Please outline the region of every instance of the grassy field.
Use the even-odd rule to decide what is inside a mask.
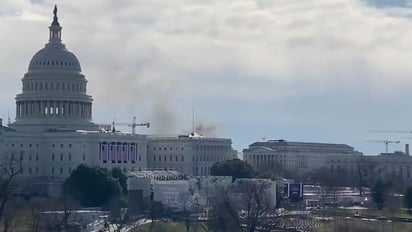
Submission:
[[[384,221],[363,221],[359,219],[355,220],[341,220],[333,222],[323,227],[317,229],[316,232],[344,232],[348,231],[355,232],[410,232],[412,231],[412,223],[401,223],[397,222],[393,223],[394,224]]]
[[[393,210],[385,208],[383,210],[369,209],[354,209],[334,208],[324,208],[326,209],[322,209],[318,212],[333,213],[344,213],[352,215],[355,215],[355,213],[358,213],[362,216],[373,216],[378,217],[382,216],[387,217],[392,217],[407,218],[412,219],[412,214],[409,214],[407,210],[401,209],[397,209]]]
[[[185,225],[181,223],[171,222],[156,222],[153,227],[152,230],[154,232],[186,232],[186,230]],[[134,229],[132,232],[149,232],[150,226],[150,222],[149,224],[145,224]],[[200,225],[196,225],[190,229],[190,232],[203,232],[204,230]]]
[[[185,226],[181,224],[169,222],[168,223],[162,222],[158,222],[154,224],[153,227],[152,231],[167,232],[179,232],[186,231]],[[149,232],[150,227],[150,223],[148,224],[146,224],[134,229],[133,232]]]

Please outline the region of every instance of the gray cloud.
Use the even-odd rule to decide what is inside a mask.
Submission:
[[[407,86],[411,85],[412,67],[410,63],[412,33],[409,29],[412,23],[408,18],[398,17],[409,13],[396,8],[409,6],[406,1],[399,1],[390,9],[381,1],[337,0],[283,1],[258,0],[254,1],[229,0],[191,1],[182,0],[158,1],[102,1],[92,0],[80,2],[58,1],[60,21],[63,27],[63,41],[79,57],[84,72],[89,81],[89,91],[94,97],[95,120],[101,122],[111,121],[114,114],[122,119],[129,119],[136,115],[140,121],[150,121],[153,126],[148,132],[167,133],[184,131],[191,126],[191,110],[193,106],[206,112],[204,125],[217,125],[226,128],[217,134],[233,138],[237,148],[241,148],[266,134],[306,140],[346,141],[352,144],[359,140],[354,134],[359,130],[381,127],[401,127],[409,118],[412,111],[403,106],[408,105]],[[39,4],[29,1],[18,0],[1,2],[3,12],[21,12],[16,14],[0,13],[0,57],[0,63],[7,64],[0,72],[1,81],[9,85],[0,92],[0,115],[5,116],[7,107],[13,109],[13,97],[21,88],[20,79],[26,70],[30,57],[46,43],[53,2],[45,0]],[[403,111],[402,116],[395,122],[384,119],[392,114],[380,112],[382,99],[393,99],[396,103],[384,101],[394,111]]]
[[[385,8],[386,7],[411,7],[412,5],[412,1],[410,0],[362,0],[369,4],[373,6]]]

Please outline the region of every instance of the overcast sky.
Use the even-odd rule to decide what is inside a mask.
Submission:
[[[169,0],[90,0],[86,1],[0,0],[0,117],[7,118],[8,112],[13,120],[15,109],[14,96],[21,91],[21,79],[26,71],[31,57],[48,41],[48,27],[51,23],[53,6],[57,2],[59,21],[63,28],[62,37],[65,44],[80,60],[83,72],[88,80],[88,91],[94,98],[94,122],[110,123],[115,116],[117,121],[128,122],[136,115],[139,122],[151,121],[151,129],[137,128],[140,133],[176,134],[191,131],[192,107],[196,112],[196,124],[202,125],[204,134],[232,138],[234,148],[241,150],[250,144],[263,138],[313,142],[345,143],[366,154],[376,154],[384,151],[384,144],[365,142],[372,139],[402,140],[402,144],[389,146],[391,150],[402,150],[405,143],[412,142],[406,134],[371,133],[373,129],[412,130],[412,2],[407,0]]]

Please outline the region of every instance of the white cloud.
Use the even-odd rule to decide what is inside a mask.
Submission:
[[[277,122],[295,125],[302,123],[320,124],[328,120],[333,124],[333,119],[328,118],[328,111],[340,109],[331,103],[327,109],[315,103],[326,98],[332,102],[361,97],[367,102],[374,102],[386,97],[394,98],[411,83],[412,69],[409,58],[412,50],[412,22],[408,17],[409,9],[399,5],[384,7],[372,1],[367,2],[355,0],[226,0],[194,1],[178,0],[162,1],[158,0],[144,1],[94,1],[71,1],[58,1],[60,21],[63,27],[63,41],[80,59],[83,70],[89,81],[89,89],[95,99],[96,121],[112,120],[104,115],[113,115],[112,111],[124,119],[135,115],[145,120],[153,120],[157,131],[167,127],[166,133],[190,127],[190,111],[193,106],[202,107],[209,110],[204,123],[225,125],[226,135],[236,138],[241,136],[236,128],[245,129],[244,121],[253,121],[261,128],[275,117]],[[21,89],[19,79],[24,73],[30,58],[47,40],[47,23],[42,21],[45,15],[50,19],[54,2],[44,0],[34,3],[22,0],[12,1],[0,0],[3,9],[0,13],[0,44],[1,48],[0,63],[7,64],[0,72],[1,81],[10,83],[10,88],[2,89],[0,104],[5,108],[12,107],[13,96]],[[291,108],[290,103],[302,108],[308,98],[314,99],[310,104],[319,114]],[[340,112],[346,119],[340,124],[350,126],[350,112]],[[278,104],[284,102],[281,114],[276,106],[256,107],[261,104]],[[167,124],[160,114],[172,119]],[[249,115],[248,108],[258,111]],[[239,112],[234,119],[231,111]]]

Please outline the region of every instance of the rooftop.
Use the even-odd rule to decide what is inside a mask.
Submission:
[[[285,146],[290,146],[288,147],[296,146],[315,147],[327,147],[346,148],[352,149],[354,148],[350,146],[345,144],[323,143],[307,142],[300,142],[288,141],[281,139],[279,140],[269,140],[260,142],[256,142],[250,145],[251,146],[264,146],[268,147]]]

